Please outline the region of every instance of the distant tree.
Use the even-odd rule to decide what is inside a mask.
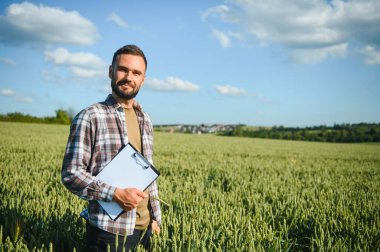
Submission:
[[[362,123],[358,124],[343,124],[341,125],[335,124],[331,127],[324,125],[315,126],[302,128],[294,127],[274,126],[270,128],[259,127],[258,130],[254,131],[237,126],[232,130],[223,134],[226,136],[240,136],[249,137],[268,138],[277,139],[300,140],[312,141],[331,142],[380,142],[380,124],[373,124]]]
[[[243,126],[241,125],[239,125],[235,127],[234,128],[232,132],[232,135],[235,136],[239,136],[239,137],[243,136]]]
[[[21,112],[10,113],[3,115],[0,114],[0,121],[19,122],[35,123],[60,124],[70,124],[72,120],[72,118],[67,111],[62,109],[59,109],[55,111],[56,113],[55,117],[37,117],[26,114],[20,113]]]
[[[66,111],[70,119],[70,121],[72,121],[76,114],[76,113],[75,109],[71,107],[72,108],[70,108],[67,110]]]
[[[62,124],[69,124],[71,123],[71,119],[67,111],[66,111],[62,109],[59,109],[55,111],[56,113],[56,118],[55,118],[57,123]]]

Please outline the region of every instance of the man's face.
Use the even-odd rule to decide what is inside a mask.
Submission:
[[[145,72],[146,68],[145,63],[142,57],[128,54],[121,54],[116,61],[115,66],[110,66],[109,71],[109,76],[111,79],[111,86],[113,91],[118,97],[123,99],[130,100],[134,98],[137,94],[145,79]]]

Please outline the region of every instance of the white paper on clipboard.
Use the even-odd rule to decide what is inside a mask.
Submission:
[[[160,174],[129,142],[107,165],[97,176],[97,179],[114,187],[125,188],[136,188],[143,191],[154,181],[155,181]],[[97,201],[114,221],[124,210],[114,201],[109,202],[101,201]]]

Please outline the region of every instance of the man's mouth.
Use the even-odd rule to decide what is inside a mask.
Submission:
[[[125,81],[121,82],[120,82],[116,85],[121,86],[122,86],[134,88],[133,84]]]

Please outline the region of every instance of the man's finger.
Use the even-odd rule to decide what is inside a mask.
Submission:
[[[136,189],[136,194],[141,197],[144,198],[148,197],[149,196],[145,193],[141,191],[137,190]]]

